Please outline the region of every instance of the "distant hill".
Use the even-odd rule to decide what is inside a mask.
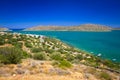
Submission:
[[[118,28],[113,28],[113,30],[120,30],[120,27],[116,27]]]
[[[8,31],[9,29],[8,28],[0,27],[0,31]]]
[[[107,26],[94,24],[83,24],[85,25],[73,26],[67,26],[69,27],[65,26],[38,26],[25,29],[26,30],[31,31],[34,30],[32,31],[36,30],[34,31],[41,30],[47,30],[60,31],[111,31],[112,29],[112,28]]]

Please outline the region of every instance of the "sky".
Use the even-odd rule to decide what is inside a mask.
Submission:
[[[120,0],[0,0],[0,26],[3,26],[9,28],[16,28],[14,29],[26,28],[39,25],[48,25],[65,26],[69,26],[85,24],[90,24],[88,23],[94,24],[98,24],[110,26],[115,27],[120,27]]]

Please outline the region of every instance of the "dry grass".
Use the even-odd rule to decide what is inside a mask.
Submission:
[[[55,75],[41,74],[30,75],[26,75],[22,76],[24,75],[19,75],[8,77],[0,77],[0,80],[85,80],[85,79],[82,73],[75,73],[72,75],[67,75],[63,76]],[[93,80],[97,80],[95,79],[93,78]],[[91,78],[90,80],[92,80]]]
[[[21,64],[23,66],[19,68],[20,67],[16,67],[18,66],[13,64],[9,65],[5,65],[2,67],[0,67],[0,70],[6,70],[6,72],[11,73],[15,71],[15,69],[20,69],[20,68],[24,70],[25,69],[29,70],[30,71],[34,73],[32,74],[18,74],[14,73],[10,76],[2,76],[1,75],[0,80],[100,80],[102,79],[98,79],[95,75],[94,73],[100,72],[98,71],[94,68],[91,68],[91,67],[80,64],[78,65],[74,65],[74,67],[66,70],[68,72],[70,72],[70,74],[65,74],[64,76],[64,72],[62,75],[58,73],[50,72],[50,69],[56,70],[54,66],[50,65],[53,63],[50,61],[42,61],[30,59],[24,59]],[[117,80],[117,78],[115,76],[119,75],[117,73],[116,75],[110,74],[114,76],[114,79],[112,80]],[[57,68],[58,70],[59,73],[59,70],[62,71],[61,69]],[[33,65],[33,62],[35,66],[30,66],[32,65],[31,64]],[[42,72],[39,71],[42,70]]]
[[[83,68],[80,72],[74,71],[73,71],[70,69],[67,70],[71,73],[70,74],[64,75],[64,72],[63,75],[61,75],[57,73],[51,72],[49,74],[50,69],[54,69],[54,66],[52,66],[50,61],[39,61],[30,59],[26,59],[21,63],[22,67],[20,68],[24,69],[25,68],[30,70],[28,71],[31,71],[35,74],[15,74],[15,73],[10,76],[6,77],[2,77],[1,75],[0,80],[85,80],[85,78],[84,74],[82,70],[84,70]],[[1,67],[0,69],[3,69],[4,71],[5,67],[6,69],[7,67],[9,72],[13,72],[17,67],[18,69],[17,65],[8,65],[4,67]],[[35,67],[30,67],[31,63],[32,63],[34,62],[36,64]],[[93,75],[90,80],[96,80]],[[57,69],[61,71],[63,70],[59,69]],[[39,71],[42,70],[42,72]],[[42,64],[39,64],[40,63]]]

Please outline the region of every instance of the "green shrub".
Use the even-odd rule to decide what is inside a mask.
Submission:
[[[46,56],[45,53],[35,53],[33,56],[34,59],[39,60],[46,60]]]
[[[60,62],[58,66],[62,68],[68,68],[72,67],[72,65],[69,61],[65,60],[64,60],[60,61]]]
[[[13,39],[8,39],[7,43],[9,44],[16,45],[17,44],[17,40],[12,38]]]
[[[109,60],[104,60],[103,63],[104,64],[111,68],[112,67],[115,65]]]
[[[0,40],[0,45],[4,45],[5,43],[5,41],[4,40]]]
[[[7,42],[8,44],[12,44],[12,43],[11,39],[8,39]]]
[[[23,44],[22,42],[17,42],[15,45],[15,47],[22,48]]]
[[[1,35],[0,37],[0,45],[4,45],[5,43],[4,37],[3,39]]]
[[[64,53],[65,53],[64,49],[61,48],[57,51],[63,54]]]
[[[17,42],[17,39],[12,38],[11,41],[15,43]]]
[[[109,74],[105,72],[101,72],[100,74],[100,78],[103,80],[112,80]]]
[[[53,53],[55,51],[52,49],[44,48],[44,51],[47,53]]]
[[[6,64],[16,64],[20,62],[21,62],[22,57],[23,59],[23,54],[24,54],[22,50],[14,47],[3,47],[5,48],[0,48],[0,62]]]
[[[59,64],[59,62],[57,61],[53,61],[52,64],[54,66],[58,66]]]
[[[17,41],[22,41],[23,39],[18,36],[17,37]]]
[[[83,56],[79,54],[77,54],[75,58],[75,59],[82,60],[83,58]]]
[[[40,48],[32,48],[32,52],[34,53],[41,52],[43,50]]]
[[[27,58],[31,58],[32,56],[33,55],[26,53],[28,52],[22,51],[22,57],[23,59]]]
[[[66,59],[71,62],[72,61],[74,60],[74,56],[68,53],[66,55]]]
[[[55,52],[50,55],[51,59],[60,61],[63,60],[63,59],[60,53],[59,52]]]
[[[29,42],[25,42],[25,46],[29,48],[32,48],[32,44]]]

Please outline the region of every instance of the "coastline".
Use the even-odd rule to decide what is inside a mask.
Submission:
[[[40,34],[45,35],[51,37],[57,38],[64,41],[68,42],[71,41],[69,42],[74,44],[71,44],[75,46],[74,47],[80,48],[81,50],[81,48],[86,51],[89,52],[94,52],[95,55],[99,55],[97,54],[102,53],[102,56],[104,59],[107,58],[111,60],[116,59],[117,63],[118,62],[120,61],[118,56],[119,50],[116,50],[116,48],[117,47],[113,46],[113,49],[111,43],[119,44],[119,41],[115,42],[114,43],[113,38],[117,40],[118,39],[120,39],[117,36],[114,38],[115,37],[110,35],[115,35],[116,33],[120,33],[119,32],[115,30],[116,31],[106,32],[88,32],[72,31],[24,31],[22,32],[21,30],[21,33],[28,34],[38,34],[38,35]],[[98,48],[95,49],[91,46],[89,45],[94,45],[94,46],[98,45]],[[99,46],[99,45],[103,44],[101,43],[104,43],[103,46]],[[105,48],[107,47],[107,48],[105,51],[104,48]],[[69,38],[72,36],[73,36],[73,38]],[[92,40],[90,43],[89,40]],[[96,42],[96,44],[93,43]],[[106,42],[103,41],[105,40]],[[115,53],[114,55],[112,54]],[[104,45],[105,43],[105,47]],[[109,53],[108,51],[109,49]],[[114,51],[115,49],[116,51]],[[109,47],[110,46],[112,47]]]
[[[38,76],[36,75],[44,75],[46,78],[49,74],[49,77],[58,76],[56,77],[61,79],[59,80],[64,80],[59,77],[61,76],[65,77],[68,76],[66,80],[73,79],[71,80],[76,80],[76,77],[71,76],[73,75],[78,76],[78,79],[84,80],[87,78],[83,76],[87,74],[91,74],[91,76],[89,76],[89,80],[94,80],[101,79],[104,77],[96,77],[99,75],[100,76],[103,74],[108,75],[108,78],[113,79],[114,77],[118,77],[118,76],[120,73],[119,67],[119,63],[117,63],[107,60],[100,58],[100,56],[96,56],[89,53],[83,51],[77,48],[73,47],[72,47],[68,44],[58,39],[50,37],[37,35],[14,33],[10,33],[4,32],[0,34],[0,41],[6,40],[4,44],[1,45],[1,41],[0,44],[0,51],[5,52],[3,51],[9,52],[9,50],[13,50],[15,52],[12,54],[17,54],[19,55],[12,55],[10,56],[6,54],[6,56],[3,56],[4,58],[14,56],[14,57],[16,60],[9,58],[7,58],[11,63],[7,63],[6,65],[6,60],[2,59],[2,57],[0,57],[0,62],[1,60],[2,64],[0,67],[1,70],[4,70],[4,73],[0,73],[1,76],[0,79],[3,78],[3,80],[10,79],[8,78],[14,79],[14,77],[21,76],[25,77],[29,75],[29,79],[31,75],[32,76],[37,76],[33,79],[37,80]],[[24,51],[24,55],[22,55],[24,58],[21,59],[20,63],[17,62],[17,64],[12,62],[17,60],[20,56],[20,54],[17,53],[20,51]],[[22,43],[22,45],[18,45],[18,43]],[[6,76],[8,77],[3,76],[7,74],[10,74]],[[94,74],[93,75],[93,71],[95,71]],[[95,73],[96,71],[98,75],[96,75],[96,73]],[[0,54],[0,56],[2,56],[1,53]],[[24,80],[26,79],[21,78]],[[54,79],[49,79],[52,80]],[[6,38],[5,36],[6,34]],[[25,57],[26,55],[26,59]],[[7,68],[7,72],[6,70]],[[92,73],[91,71],[92,69]]]

